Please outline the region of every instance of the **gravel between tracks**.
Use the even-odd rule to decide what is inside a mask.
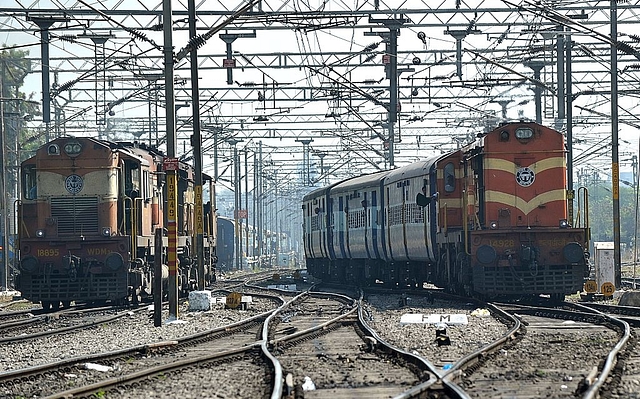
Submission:
[[[122,388],[117,391],[109,391],[108,398],[130,399],[149,398],[159,399],[168,397],[186,399],[215,398],[219,399],[234,398],[269,398],[271,393],[270,377],[268,373],[268,368],[262,362],[248,359],[244,359],[229,364],[219,365],[214,364],[204,365],[198,368],[193,367],[186,372],[170,373],[165,376],[144,382],[135,387]],[[224,372],[220,372],[219,368],[223,368]]]
[[[409,352],[417,353],[428,359],[437,366],[441,367],[449,363],[453,363],[465,355],[503,336],[508,330],[506,326],[490,316],[471,316],[472,312],[477,308],[471,304],[455,304],[450,301],[434,299],[432,304],[428,298],[419,296],[409,298],[405,307],[401,305],[401,295],[369,295],[366,299],[365,308],[370,314],[369,325],[378,332],[381,338],[392,344]],[[467,325],[447,327],[446,332],[450,339],[451,345],[438,346],[435,338],[436,326],[431,324],[400,324],[401,315],[408,313],[433,314],[466,314],[469,321]]]
[[[254,297],[253,305],[247,311],[218,308],[205,312],[189,312],[185,304],[179,310],[179,321],[167,324],[168,312],[163,310],[163,326],[153,327],[153,312],[138,312],[112,322],[86,329],[49,337],[0,345],[0,372],[30,367],[85,355],[111,351],[161,341],[170,340],[227,325],[266,311],[275,307],[274,301]]]

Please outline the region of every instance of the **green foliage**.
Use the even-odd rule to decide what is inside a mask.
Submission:
[[[611,182],[598,181],[587,187],[589,191],[589,222],[591,229],[591,239],[593,242],[604,241],[613,241],[614,237],[613,230],[613,200]],[[620,217],[620,240],[622,245],[626,245],[629,248],[633,247],[634,238],[636,233],[635,225],[636,221],[636,196],[634,188],[621,184],[619,193]]]
[[[27,58],[29,51],[5,48],[0,51],[0,95],[2,99],[3,113],[8,143],[17,141],[20,145],[21,153],[21,160],[26,158],[33,151],[45,142],[41,132],[29,130],[24,120],[30,117],[41,115],[40,106],[40,101],[35,99],[36,93],[26,94],[20,90],[27,75],[32,72],[31,61]]]

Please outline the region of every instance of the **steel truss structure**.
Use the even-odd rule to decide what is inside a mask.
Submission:
[[[636,49],[640,6],[638,0],[616,4],[617,21],[610,21],[611,3],[602,1],[458,0],[427,1],[341,0],[262,0],[240,14],[247,1],[208,0],[196,3],[197,38],[189,38],[187,2],[172,2],[179,148],[183,157],[189,157],[192,122],[189,50],[197,48],[203,149],[209,156],[218,148],[222,173],[231,158],[232,140],[241,150],[254,152],[257,142],[263,142],[266,157],[300,174],[308,184],[398,165],[463,145],[505,119],[535,119],[563,130],[569,122],[574,130],[576,158],[591,166],[607,149],[612,101],[618,104],[621,130],[636,136],[640,55]],[[89,135],[122,140],[138,140],[162,147],[165,134],[162,1],[123,0],[87,1],[6,0],[0,8],[0,33],[6,47],[28,50],[33,69],[28,80],[30,90],[41,92],[50,109],[30,124],[46,135]],[[618,98],[612,98],[611,49],[618,53]],[[620,144],[622,153],[639,147],[628,138]],[[567,121],[567,98],[571,99],[572,117]],[[617,28],[617,38],[610,35],[612,24]]]

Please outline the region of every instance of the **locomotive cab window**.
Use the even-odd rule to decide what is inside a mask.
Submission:
[[[125,194],[131,198],[135,198],[140,196],[140,166],[137,162],[125,161]]]
[[[450,193],[454,191],[455,189],[455,168],[454,164],[451,162],[446,164],[444,168],[444,172],[445,192]]]
[[[24,191],[23,192],[24,198],[29,200],[33,200],[37,199],[37,192],[36,169],[36,165],[24,165],[23,168],[23,182],[22,186]]]

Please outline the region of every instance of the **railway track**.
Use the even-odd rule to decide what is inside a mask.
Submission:
[[[116,307],[103,307],[101,308],[79,309],[64,310],[52,313],[44,312],[37,312],[34,316],[31,312],[23,313],[19,319],[11,321],[4,322],[0,324],[0,331],[3,335],[0,339],[0,344],[29,340],[63,334],[77,330],[84,329],[111,322],[141,311],[145,310],[144,306],[134,309],[126,310]]]
[[[387,313],[441,311],[448,310],[471,313],[480,305],[465,299],[457,305],[444,305],[453,299],[431,298],[432,293],[419,300],[417,292],[396,295],[396,299],[383,298],[379,301],[390,306],[373,314],[361,301],[345,295],[305,291],[301,293],[286,291],[276,293],[284,304],[275,309],[206,332],[107,353],[94,354],[24,369],[0,373],[0,395],[56,398],[94,395],[118,398],[146,397],[160,394],[185,397],[196,392],[204,396],[261,397],[302,396],[306,398],[389,397],[403,398],[422,397],[460,398],[501,397],[594,397],[599,391],[616,398],[628,397],[617,392],[633,393],[633,386],[617,382],[637,370],[640,362],[632,349],[633,339],[619,356],[625,340],[625,324],[596,310],[566,303],[559,307],[489,304],[485,307],[494,318],[473,319],[478,328],[494,329],[490,335],[477,338],[475,346],[462,339],[465,330],[448,330],[453,343],[467,347],[463,353],[433,350],[433,329],[421,327],[426,343],[423,347],[404,346],[388,335],[409,336],[409,328],[384,334],[373,329],[385,329],[375,324]],[[241,291],[261,296],[265,290],[244,284]],[[106,367],[108,372],[92,369],[90,364]],[[216,384],[211,384],[211,375],[215,375]],[[616,365],[615,357],[623,359]]]
[[[241,397],[254,397],[263,396],[280,397],[283,392],[294,389],[294,377],[284,378],[290,370],[298,369],[289,362],[303,360],[287,357],[286,352],[293,353],[294,358],[307,345],[324,340],[326,359],[348,364],[346,369],[337,363],[327,368],[330,373],[340,373],[354,368],[351,362],[360,363],[363,368],[349,373],[353,377],[356,388],[367,395],[377,392],[378,397],[387,397],[390,392],[400,394],[419,382],[430,381],[435,383],[435,375],[425,371],[426,367],[419,359],[408,353],[396,352],[382,341],[372,338],[372,332],[358,322],[359,305],[345,298],[331,299],[329,294],[306,293],[300,295],[277,310],[228,326],[193,337],[89,356],[30,369],[0,374],[0,388],[7,392],[28,392],[29,396],[55,398],[90,395],[107,395],[111,397],[138,397],[155,390],[154,386],[170,384],[171,392],[185,380],[191,380],[211,369],[254,370],[251,374],[260,376],[261,384],[246,383]],[[101,371],[86,371],[86,364],[98,364],[109,369],[108,378],[102,377]],[[53,375],[62,375],[58,385],[49,383],[46,392],[39,387]],[[330,395],[341,390],[348,395],[347,391],[339,387],[323,390],[320,384],[314,395],[320,392]],[[318,361],[317,353],[306,350],[308,360]],[[247,379],[245,372],[235,372],[236,379]],[[329,349],[335,342],[345,347]],[[238,389],[238,381],[229,389]],[[265,380],[270,387],[265,391]],[[77,375],[83,375],[81,382]],[[373,377],[376,369],[378,377]]]
[[[519,315],[526,327],[516,340],[485,357],[482,362],[470,368],[462,368],[463,372],[460,376],[460,385],[470,398],[495,397],[526,398],[540,397],[573,397],[581,395],[594,385],[600,360],[606,357],[617,341],[616,332],[607,327],[597,324],[598,320],[588,315],[581,316],[568,312],[561,314],[549,309],[527,309],[507,307],[507,312]]]
[[[615,399],[623,399],[627,398],[636,399],[640,398],[640,344],[639,340],[640,334],[640,308],[636,307],[613,305],[587,302],[582,305],[615,317],[626,322],[631,326],[630,337],[625,347],[618,356],[616,365],[612,370],[609,378],[601,390],[601,397],[605,397]]]
[[[180,372],[195,366],[209,368],[218,366],[244,359],[260,359],[256,356],[262,329],[262,322],[270,312],[266,312],[243,320],[239,322],[177,339],[138,346],[120,350],[83,356],[30,368],[17,370],[0,374],[0,391],[14,396],[60,398],[100,392],[109,392],[110,396],[129,391],[141,381],[160,375],[167,375]],[[64,377],[52,379],[53,375]]]
[[[279,312],[279,323],[271,328],[269,345],[280,363],[286,376],[285,393],[295,393],[298,398],[305,389],[304,398],[350,398],[354,397],[385,398],[400,395],[422,382],[433,384],[436,380],[434,368],[415,355],[399,350],[380,339],[364,323],[360,304],[347,297],[315,292],[302,294],[287,307]]]

